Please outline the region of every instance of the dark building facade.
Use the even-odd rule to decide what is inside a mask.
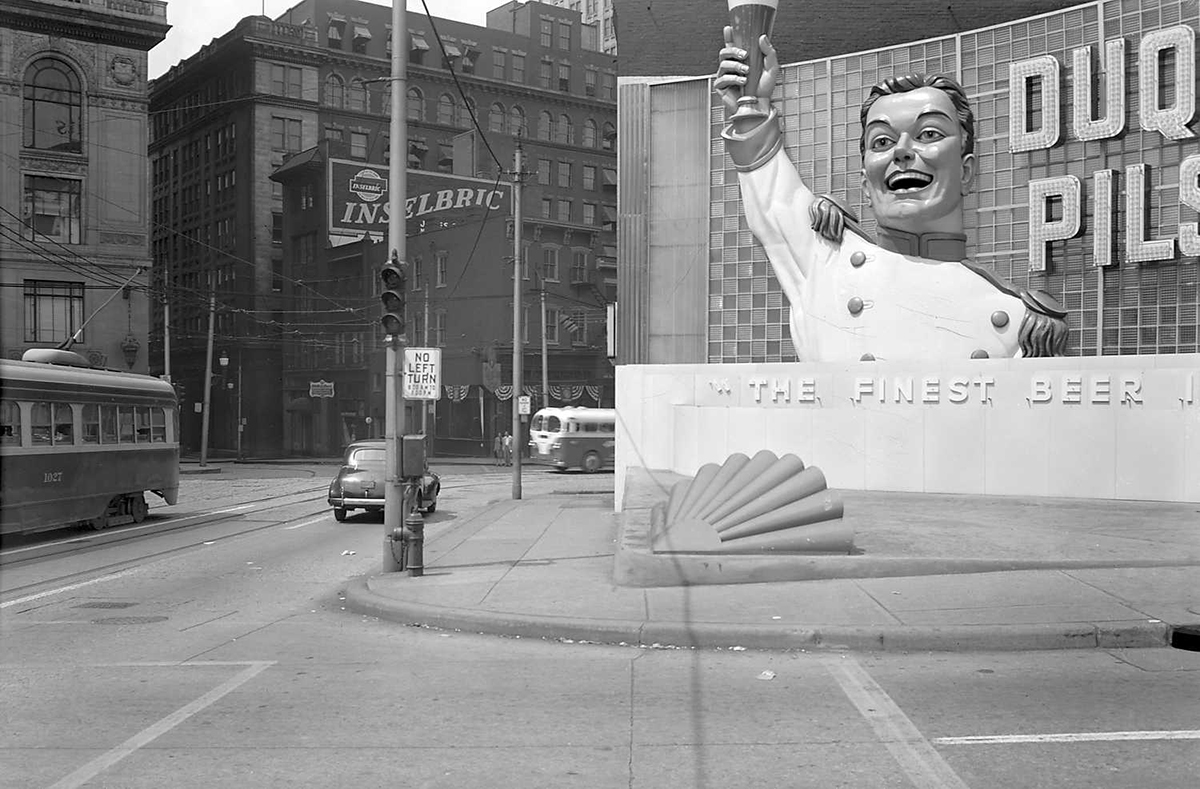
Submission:
[[[370,169],[386,179],[389,159],[391,8],[367,3],[308,0],[272,20],[253,16],[154,83],[151,102],[161,112],[152,145],[156,213],[179,230],[156,237],[155,272],[189,297],[170,309],[171,355],[197,379],[188,399],[200,402],[210,313],[206,297],[213,293],[213,353],[232,359],[213,399],[210,447],[229,450],[236,437],[235,402],[240,395],[247,454],[337,452],[351,435],[382,434],[382,359],[376,279],[387,225],[365,208],[350,217],[330,211],[340,168]],[[521,136],[530,173],[524,192],[526,263],[534,289],[547,291],[548,312],[578,327],[579,342],[554,343],[549,377],[595,392],[612,376],[604,354],[604,310],[615,297],[616,67],[613,57],[583,45],[597,39],[573,9],[528,2],[490,11],[487,28],[410,14],[407,71],[408,169],[414,174],[470,177],[482,184],[510,183],[515,139]],[[423,274],[412,279],[410,326],[423,328],[427,301],[431,345],[442,348],[447,403],[438,403],[433,433],[446,451],[477,451],[496,421],[487,404],[495,389],[484,387],[484,411],[478,408],[483,361],[511,357],[511,210],[449,227],[410,227],[409,262]],[[184,439],[199,441],[200,414],[183,426]],[[525,352],[540,365],[539,336],[535,331]],[[229,390],[239,354],[243,386]],[[439,272],[461,285],[435,284]],[[496,322],[508,310],[507,330]],[[165,336],[165,314],[155,322]],[[469,416],[462,402],[476,400]]]
[[[5,357],[19,359],[26,349],[53,347],[75,338],[72,347],[98,366],[146,373],[148,369],[149,277],[149,201],[146,183],[147,52],[167,34],[166,1],[156,0],[78,4],[32,0],[13,0],[0,4],[0,186],[0,342]]]

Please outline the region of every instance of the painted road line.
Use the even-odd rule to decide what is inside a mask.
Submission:
[[[1141,731],[1085,732],[1049,734],[1015,735],[989,735],[933,738],[932,742],[939,745],[1011,744],[1034,743],[1060,743],[1095,742],[1174,740],[1193,740],[1200,739],[1200,730],[1168,730],[1166,731]]]
[[[284,527],[283,530],[290,530],[302,528],[306,526],[326,521],[329,516],[323,516],[302,523]]]
[[[82,786],[102,772],[151,742],[247,682],[272,665],[274,661],[254,662],[229,680],[135,735],[113,749],[89,762],[54,784],[50,789],[75,789]]]
[[[914,787],[918,789],[968,789],[967,785],[950,767],[900,708],[855,660],[847,655],[823,657],[823,662],[848,698],[872,727],[876,735],[898,763]]]
[[[0,603],[0,609],[6,608],[85,587],[102,582],[113,580],[133,574],[137,572],[142,568],[130,568],[122,571],[61,587],[18,598]]]

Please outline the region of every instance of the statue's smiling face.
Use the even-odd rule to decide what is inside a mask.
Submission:
[[[884,226],[913,233],[962,231],[961,209],[963,196],[969,193],[975,174],[974,154],[963,155],[964,135],[951,99],[942,90],[926,87],[878,98],[869,110],[864,131],[863,190],[878,222]]]

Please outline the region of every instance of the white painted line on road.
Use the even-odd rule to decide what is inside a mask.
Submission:
[[[302,523],[290,526],[284,527],[284,530],[291,530],[300,528],[318,523],[323,522],[327,519],[327,515],[322,517],[316,518]]]
[[[130,738],[120,745],[86,764],[54,784],[50,789],[75,789],[83,785],[102,772],[169,731],[193,715],[211,705],[242,685],[272,665],[274,660],[253,663],[229,680]]]
[[[98,577],[92,579],[18,598],[0,603],[0,609],[3,609],[62,593],[71,591],[98,583],[124,577],[138,572],[141,568],[132,568],[115,573]]]
[[[919,789],[969,789],[966,785],[942,758],[901,709],[855,660],[848,655],[823,657],[824,663],[848,698],[873,728],[876,735],[898,763],[913,785]]]
[[[1022,735],[988,735],[934,738],[933,742],[940,745],[1009,744],[1036,743],[1060,743],[1171,740],[1191,740],[1200,739],[1200,730],[1168,730],[1166,731],[1140,731],[1088,732]]]

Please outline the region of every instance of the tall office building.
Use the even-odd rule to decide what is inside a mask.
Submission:
[[[564,8],[569,8],[580,13],[584,24],[591,25],[595,30],[598,37],[598,48],[603,52],[614,55],[618,54],[617,44],[616,18],[614,0],[549,0],[550,4]]]

